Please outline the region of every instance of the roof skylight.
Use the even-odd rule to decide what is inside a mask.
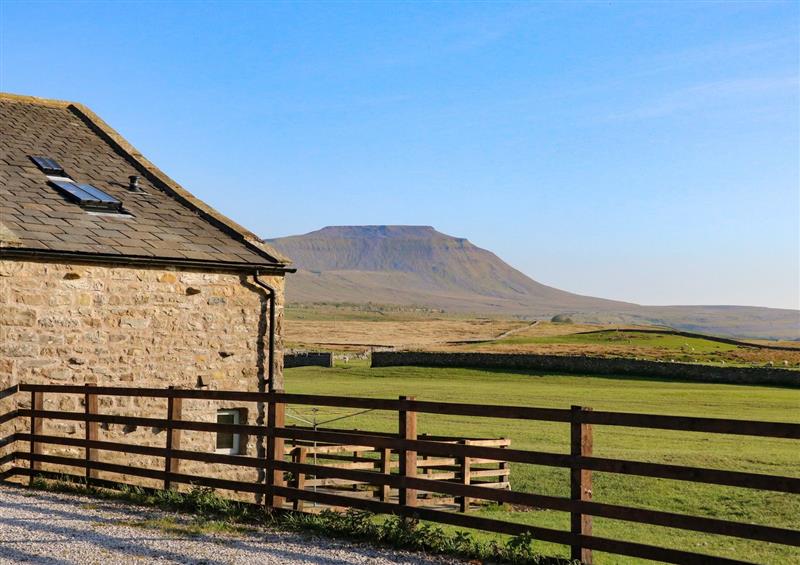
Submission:
[[[42,156],[30,156],[30,159],[47,175],[66,177],[66,174],[63,168],[58,162],[51,158]]]
[[[50,182],[71,199],[86,209],[95,211],[122,212],[122,202],[111,196],[99,189],[91,185],[60,180],[51,179]]]
[[[122,202],[106,193],[100,189],[89,184],[75,182],[65,171],[55,159],[43,156],[29,156],[32,161],[44,172],[51,184],[71,200],[87,210],[98,212],[124,213]]]

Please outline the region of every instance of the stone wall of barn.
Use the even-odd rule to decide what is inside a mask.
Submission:
[[[268,312],[265,292],[254,284],[252,276],[154,268],[92,266],[4,260],[0,262],[0,391],[19,383],[67,384],[164,388],[171,385],[179,388],[258,391],[268,373]],[[166,418],[167,399],[99,397],[100,413]],[[256,424],[259,408],[251,403],[183,400],[183,419],[214,422],[219,409],[240,408],[242,423]],[[166,432],[162,429],[101,425],[99,439],[164,447]],[[275,382],[282,383],[282,349],[283,277],[261,276],[261,280],[277,289]],[[163,470],[163,459],[102,451],[99,460]],[[213,433],[182,431],[181,448],[214,453],[216,438]],[[83,412],[83,396],[44,395],[45,409]],[[256,470],[204,464],[203,474],[254,481]],[[85,430],[81,422],[45,422],[44,433],[82,438]],[[29,392],[3,397],[0,392],[0,415],[17,404],[21,409],[30,406]],[[83,449],[47,445],[44,452],[83,457]],[[101,472],[99,477],[148,485],[150,481]],[[242,454],[257,455],[256,439],[242,438]],[[0,441],[15,430],[11,423],[0,426]],[[0,447],[0,457],[11,449],[27,451],[27,444]],[[181,472],[197,471],[199,463],[182,462]],[[27,432],[28,419],[17,419],[13,426]],[[72,468],[71,473],[82,473],[82,469]]]

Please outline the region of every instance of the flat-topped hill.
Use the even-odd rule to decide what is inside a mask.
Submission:
[[[339,303],[417,306],[484,315],[512,315],[535,319],[564,314],[577,321],[630,324],[659,324],[687,330],[745,337],[800,339],[800,311],[738,306],[645,306],[570,293],[540,283],[509,265],[490,251],[481,248],[464,239],[441,233],[429,226],[376,226],[332,226],[302,235],[265,240],[292,259],[299,270],[287,283],[287,298],[290,303]]]

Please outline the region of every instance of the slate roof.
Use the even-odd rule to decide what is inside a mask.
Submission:
[[[197,199],[159,170],[91,111],[79,104],[5,94],[0,94],[0,248],[0,256],[28,250],[32,254],[80,253],[87,256],[152,258],[179,262],[224,263],[243,267],[250,266],[284,267],[289,261],[250,232]],[[68,200],[49,184],[45,175],[30,159],[31,154],[54,158],[75,181],[90,184],[119,199],[130,216],[110,214],[93,214]],[[139,175],[143,193],[131,192],[128,188],[129,175]]]

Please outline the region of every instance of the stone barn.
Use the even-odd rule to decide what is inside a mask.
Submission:
[[[285,274],[291,271],[286,260],[249,231],[202,202],[163,173],[90,110],[80,104],[4,94],[0,100],[0,392],[18,383],[190,388],[255,391],[282,388],[281,328]],[[212,422],[252,424],[258,421],[257,409],[228,402],[185,401],[183,418]],[[182,449],[237,454],[255,454],[257,442],[232,434],[184,432]],[[165,399],[99,397],[100,413],[165,418]],[[145,445],[164,446],[165,430],[112,424],[101,427],[99,439],[120,438]],[[98,459],[140,466],[161,466],[160,459],[101,451]],[[83,395],[45,397],[45,409],[83,411]],[[0,426],[0,458],[11,451],[27,451],[27,445],[4,445],[1,439],[28,425],[18,419]],[[84,423],[46,421],[44,433],[83,436]],[[28,396],[0,394],[0,411],[29,405]],[[251,471],[220,465],[216,472],[245,480]],[[47,445],[45,453],[80,455],[82,449]],[[116,481],[127,477],[103,475]]]

